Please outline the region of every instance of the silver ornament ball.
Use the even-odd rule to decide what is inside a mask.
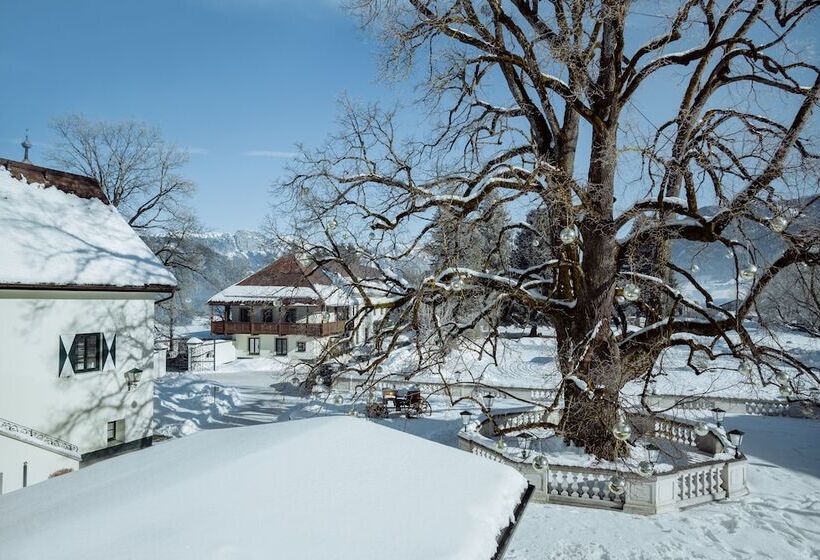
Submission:
[[[567,227],[562,229],[560,233],[560,239],[563,244],[568,245],[575,243],[578,238],[578,234],[575,227]]]

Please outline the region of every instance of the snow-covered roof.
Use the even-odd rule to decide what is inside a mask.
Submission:
[[[234,304],[232,303],[283,305],[310,305],[345,306],[357,304],[361,299],[350,276],[336,263],[329,263],[319,266],[293,255],[285,255],[248,277],[212,296],[209,300],[209,304]]]
[[[0,497],[0,536],[4,558],[30,558],[108,560],[113,558],[198,560],[203,558],[360,560],[369,558],[490,560],[498,548],[497,539],[508,526],[527,486],[525,478],[512,468],[363,419],[348,417],[326,417],[239,428],[205,431],[103,462]]]
[[[176,280],[105,197],[98,185],[92,179],[7,160],[0,161],[0,287],[84,287],[157,291],[171,291],[176,285]]]

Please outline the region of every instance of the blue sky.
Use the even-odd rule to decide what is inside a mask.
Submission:
[[[377,44],[358,30],[355,21],[330,0],[76,0],[0,0],[0,20],[4,21],[0,42],[0,70],[4,84],[0,91],[0,157],[22,159],[19,144],[28,127],[33,144],[32,161],[43,164],[44,146],[54,139],[47,125],[52,116],[77,112],[95,120],[137,119],[161,127],[167,139],[191,150],[191,161],[184,172],[199,185],[194,202],[205,228],[224,230],[260,227],[268,208],[270,184],[279,177],[296,143],[316,145],[335,129],[338,97],[345,93],[356,99],[393,100],[394,92],[377,84]]]
[[[378,43],[358,29],[354,18],[342,11],[339,0],[0,0],[0,76],[0,157],[21,158],[20,142],[28,128],[34,145],[32,161],[44,164],[45,147],[54,140],[47,124],[53,116],[78,112],[93,120],[139,120],[160,127],[168,140],[191,151],[191,160],[184,173],[199,186],[193,203],[205,228],[224,231],[259,228],[270,209],[270,185],[281,177],[297,142],[314,147],[336,130],[337,102],[343,93],[355,100],[391,104],[413,99],[411,84],[389,86],[378,83]],[[673,71],[680,74],[662,75],[633,101],[632,117],[643,129],[665,121],[676,107],[686,71]],[[654,34],[653,2],[667,0],[641,0],[635,4],[645,12],[630,20],[630,41],[641,42]],[[618,169],[622,174],[619,201],[627,202],[631,181],[639,169]],[[810,45],[811,62],[817,62],[816,39],[811,33],[816,17],[805,26],[799,39]]]

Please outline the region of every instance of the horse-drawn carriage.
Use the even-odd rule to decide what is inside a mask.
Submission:
[[[367,416],[371,417],[384,418],[388,417],[391,411],[402,413],[408,418],[415,418],[421,416],[431,416],[432,409],[428,401],[422,395],[418,388],[413,387],[406,390],[400,390],[389,388],[383,389],[381,399],[367,404]]]

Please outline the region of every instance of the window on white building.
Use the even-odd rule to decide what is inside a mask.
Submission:
[[[81,373],[100,370],[101,337],[101,333],[87,333],[75,335],[72,354],[72,365],[75,373]]]
[[[287,355],[288,351],[287,338],[275,338],[275,351],[276,355]]]
[[[306,342],[300,341],[298,342],[297,343],[297,351],[300,352],[305,352],[306,350]]]
[[[115,443],[120,441],[121,435],[120,430],[121,432],[120,423],[124,421],[111,421],[107,423],[107,443]]]
[[[248,339],[249,345],[249,354],[254,355],[258,355],[260,352],[260,337],[251,337]]]

